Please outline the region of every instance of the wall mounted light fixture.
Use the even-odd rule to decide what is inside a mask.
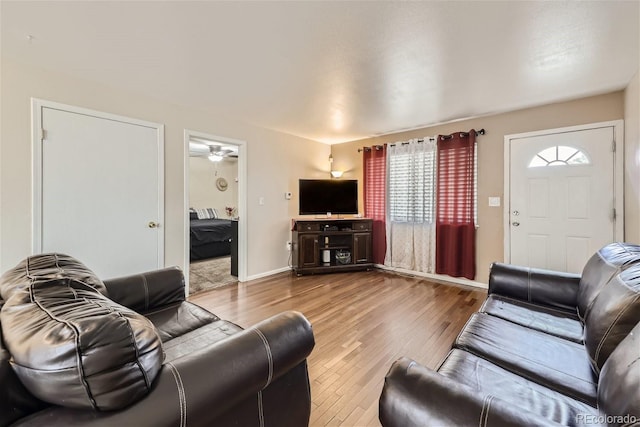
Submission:
[[[334,178],[339,178],[343,175],[343,171],[335,170],[334,171],[332,167],[333,163],[333,157],[331,153],[329,156],[330,169],[330,173],[333,179]]]

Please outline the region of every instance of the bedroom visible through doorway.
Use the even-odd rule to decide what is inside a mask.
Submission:
[[[238,279],[238,223],[240,215],[239,203],[239,170],[238,166],[239,146],[224,140],[209,137],[190,135],[188,141],[188,191],[189,239],[188,243],[189,259],[189,294],[237,283]]]

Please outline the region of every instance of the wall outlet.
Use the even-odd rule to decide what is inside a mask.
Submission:
[[[292,197],[292,193],[290,192],[285,192],[285,198],[286,200],[290,200]]]

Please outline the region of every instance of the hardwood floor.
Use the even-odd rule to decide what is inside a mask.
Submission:
[[[216,289],[196,295],[190,300],[208,309],[220,317],[246,327],[285,310],[296,310],[303,313],[313,326],[316,345],[308,360],[312,399],[311,426],[380,426],[378,419],[378,402],[385,375],[393,361],[402,356],[409,357],[428,367],[435,368],[448,351],[453,341],[470,315],[479,308],[486,295],[485,290],[445,284],[375,270],[366,272],[346,273],[297,277],[291,273],[284,273],[267,278]]]

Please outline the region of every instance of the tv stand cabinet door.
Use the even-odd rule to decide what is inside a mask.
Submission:
[[[372,239],[370,231],[365,233],[353,233],[353,255],[354,263],[372,263]]]
[[[299,242],[298,267],[301,268],[306,268],[317,267],[319,264],[319,259],[318,234],[299,234],[298,237]]]

